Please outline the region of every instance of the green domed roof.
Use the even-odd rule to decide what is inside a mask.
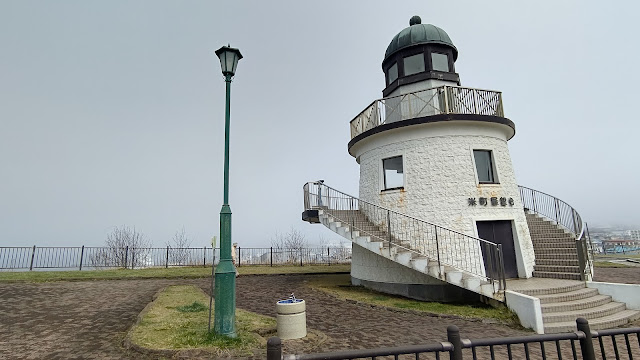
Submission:
[[[410,26],[402,30],[393,38],[386,51],[385,56],[385,60],[390,56],[399,50],[413,45],[431,43],[446,45],[453,49],[454,62],[457,58],[457,50],[446,32],[440,28],[430,24],[421,24],[421,19],[417,16],[413,16],[410,21]]]

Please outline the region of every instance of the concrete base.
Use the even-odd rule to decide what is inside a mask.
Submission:
[[[450,303],[486,303],[481,295],[471,291],[443,282],[440,284],[415,284],[387,283],[364,280],[359,279],[352,276],[351,281],[353,285],[362,286],[377,291],[390,294],[398,295],[413,299],[424,301],[432,301]]]

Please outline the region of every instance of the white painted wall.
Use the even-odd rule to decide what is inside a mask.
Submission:
[[[515,313],[516,313],[522,326],[532,329],[539,334],[544,334],[544,329],[541,306],[538,298],[515,292],[506,289],[505,294],[506,306]]]
[[[444,282],[415,270],[399,264],[353,243],[352,248],[351,276],[360,280],[389,283],[412,284],[429,284],[442,285]]]
[[[535,260],[535,256],[506,141],[513,135],[512,129],[505,125],[473,121],[449,121],[430,124],[415,125],[386,131],[366,138],[355,144],[350,151],[360,164],[360,199],[472,236],[477,236],[476,221],[487,220],[512,220],[514,227],[514,237],[519,277],[531,277]],[[382,159],[399,155],[403,156],[404,179],[405,183],[402,190],[383,191],[384,181],[382,169]],[[478,184],[473,155],[473,149],[492,150],[499,184]],[[492,197],[514,198],[515,206],[468,206],[467,198]]]
[[[640,310],[640,285],[632,284],[609,283],[603,282],[596,282],[589,281],[585,284],[589,288],[593,288],[598,289],[599,293],[603,295],[610,295],[614,301],[619,302],[626,303],[628,309]]]

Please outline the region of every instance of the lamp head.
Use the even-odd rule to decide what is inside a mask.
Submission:
[[[242,58],[242,56],[239,50],[240,49],[232,48],[229,46],[224,46],[214,52],[219,57],[223,75],[230,75],[234,77],[238,61]]]

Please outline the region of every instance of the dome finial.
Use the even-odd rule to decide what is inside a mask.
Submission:
[[[410,26],[418,24],[421,24],[421,19],[418,15],[411,17],[410,22],[409,21]]]

